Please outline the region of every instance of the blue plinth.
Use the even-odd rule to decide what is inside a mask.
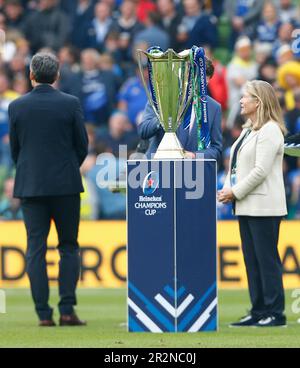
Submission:
[[[217,295],[216,227],[216,164],[215,160],[167,161],[148,161],[128,161],[127,168],[128,185],[127,190],[128,256],[128,329],[132,332],[183,332],[216,331],[218,326]]]

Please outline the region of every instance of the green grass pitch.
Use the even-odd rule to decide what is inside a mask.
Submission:
[[[216,347],[300,347],[300,324],[297,324],[297,320],[300,316],[292,313],[292,291],[286,291],[286,313],[288,317],[288,328],[267,328],[261,329],[253,328],[233,329],[228,327],[229,323],[244,315],[249,305],[247,291],[220,291],[219,296],[220,320],[220,329],[218,333],[172,334],[128,333],[126,329],[126,289],[114,289],[85,290],[78,290],[78,299],[79,303],[78,312],[79,316],[88,321],[88,326],[83,328],[38,328],[29,291],[25,290],[7,290],[7,314],[0,314],[0,347],[93,347],[116,348],[136,347],[153,348],[193,348]],[[52,306],[57,302],[57,290],[53,289],[51,298]],[[56,321],[58,316],[56,311],[55,315]]]

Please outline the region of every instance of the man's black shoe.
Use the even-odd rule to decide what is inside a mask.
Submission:
[[[231,327],[249,327],[255,325],[259,320],[260,319],[252,316],[252,315],[248,315],[246,316],[241,318],[238,322],[232,323],[228,326]]]
[[[255,327],[287,327],[286,321],[286,317],[284,316],[280,317],[276,317],[271,315],[269,316],[268,316],[259,320],[254,326]]]

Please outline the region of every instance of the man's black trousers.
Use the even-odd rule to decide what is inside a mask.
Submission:
[[[50,228],[51,220],[55,223],[59,241],[58,248],[60,256],[59,271],[58,279],[59,283],[59,294],[60,296],[59,309],[61,315],[69,315],[74,312],[73,307],[76,303],[76,287],[80,273],[80,263],[79,246],[77,240],[80,215],[80,194],[75,195],[27,198],[21,200],[25,224],[27,232],[27,250],[26,257],[27,271],[30,281],[32,294],[37,314],[41,320],[48,320],[52,318],[53,311],[48,303],[49,299],[49,287],[46,263],[47,241]]]

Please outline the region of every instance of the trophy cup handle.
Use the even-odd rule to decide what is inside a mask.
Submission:
[[[147,53],[140,49],[138,49],[137,52],[137,60],[140,72],[141,79],[148,98],[148,100],[156,116],[159,121],[161,120],[156,108],[154,102],[150,93],[146,82],[144,77],[144,73],[142,63],[142,55],[143,53],[146,57],[147,55]],[[150,78],[150,75],[149,76]]]

